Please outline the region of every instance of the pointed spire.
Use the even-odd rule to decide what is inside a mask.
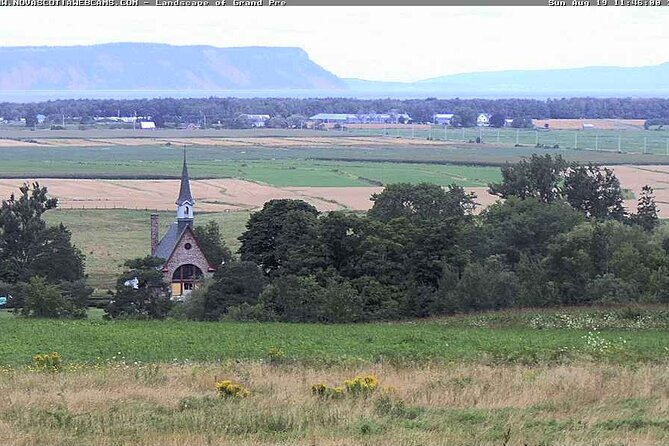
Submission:
[[[184,147],[183,166],[181,180],[180,190],[178,198],[176,202],[177,205],[180,206],[187,202],[193,205],[195,201],[192,196],[190,186],[190,182],[186,158],[186,151]]]

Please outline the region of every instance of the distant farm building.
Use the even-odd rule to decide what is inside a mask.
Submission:
[[[319,113],[309,118],[312,122],[328,124],[330,123],[345,124],[390,124],[407,123],[412,122],[412,118],[407,113],[364,113],[360,114],[326,113]]]
[[[152,121],[143,121],[141,122],[140,123],[140,129],[145,129],[152,130],[156,129],[156,126],[154,122]]]
[[[453,118],[455,115],[451,113],[446,113],[448,114],[434,114],[433,117],[433,121],[435,124],[448,126],[452,125]]]
[[[476,123],[477,126],[482,127],[486,127],[490,125],[490,117],[493,115],[486,113],[480,113],[477,118]]]
[[[504,121],[504,127],[512,127],[514,119],[510,118],[506,118]]]
[[[595,127],[595,125],[590,123],[583,123],[582,127],[584,128],[582,129],[594,129]]]
[[[329,124],[330,123],[342,124],[349,123],[357,123],[357,119],[356,115],[350,114],[326,113],[320,113],[308,118],[312,121],[319,123]]]
[[[265,127],[266,122],[270,120],[270,115],[264,114],[245,114],[244,116],[249,120],[252,126],[257,128],[261,127]]]

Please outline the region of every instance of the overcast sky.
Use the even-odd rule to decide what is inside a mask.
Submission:
[[[663,7],[319,7],[208,7],[200,8],[148,7],[124,8],[28,8],[0,7],[0,45],[63,45],[137,41],[177,44],[204,44],[223,47],[256,45],[271,46],[296,46],[305,49],[314,61],[339,76],[378,80],[412,81],[454,73],[511,69],[574,67],[600,65],[635,66],[658,64],[669,61],[669,8]]]

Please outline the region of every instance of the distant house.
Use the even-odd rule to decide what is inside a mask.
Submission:
[[[493,115],[486,113],[480,113],[477,118],[476,123],[477,126],[482,127],[486,127],[490,125],[490,117]]]
[[[512,127],[514,119],[512,118],[506,118],[504,121],[504,127]]]
[[[451,113],[446,113],[448,114],[434,114],[433,117],[433,121],[435,124],[448,126],[452,125],[453,118],[455,115]]]
[[[155,130],[156,128],[156,126],[154,122],[152,121],[143,121],[141,122],[140,123],[140,129],[148,129]]]
[[[266,122],[271,118],[270,115],[264,114],[245,114],[244,116],[250,121],[252,126],[257,128],[264,127],[265,127]]]
[[[596,125],[588,123],[583,123],[582,126],[583,129],[594,129]]]

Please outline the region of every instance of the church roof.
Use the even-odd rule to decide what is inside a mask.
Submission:
[[[168,230],[160,241],[155,252],[154,257],[161,258],[167,260],[171,255],[186,229],[189,226],[187,222],[176,222],[171,224]]]
[[[190,222],[181,220],[176,222],[171,225],[165,235],[161,240],[155,251],[154,257],[163,259],[168,262],[174,253],[177,246],[184,236],[185,233],[189,230],[196,243],[201,252],[201,249]],[[205,255],[205,259],[209,265],[209,272],[214,271],[214,268],[209,260]]]
[[[184,150],[183,168],[182,171],[180,190],[178,198],[176,202],[177,205],[180,206],[187,202],[191,204],[191,205],[195,203],[194,199],[193,199],[190,187],[190,182],[187,164],[186,159],[186,154]]]

